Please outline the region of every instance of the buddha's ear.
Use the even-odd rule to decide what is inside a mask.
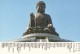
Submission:
[[[36,8],[37,10],[37,5]]]

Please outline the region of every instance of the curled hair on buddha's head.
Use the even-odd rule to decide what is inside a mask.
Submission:
[[[37,2],[36,7],[36,9],[38,5],[44,5],[45,9],[46,8],[46,4],[42,1],[38,1],[40,2]]]

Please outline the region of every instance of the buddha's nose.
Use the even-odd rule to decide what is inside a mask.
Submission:
[[[42,7],[39,7],[39,9],[42,9]]]

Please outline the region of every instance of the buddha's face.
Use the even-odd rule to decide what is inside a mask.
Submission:
[[[45,5],[43,4],[38,4],[37,7],[37,12],[45,12]]]

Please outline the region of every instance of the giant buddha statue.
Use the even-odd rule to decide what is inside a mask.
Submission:
[[[39,1],[36,6],[37,13],[34,15],[34,13],[31,13],[30,16],[30,21],[29,26],[26,32],[22,34],[24,35],[23,36],[28,34],[35,33],[47,33],[52,34],[58,36],[60,35],[55,31],[55,27],[54,29],[51,19],[51,17],[47,14],[45,12],[46,5],[43,1]]]

